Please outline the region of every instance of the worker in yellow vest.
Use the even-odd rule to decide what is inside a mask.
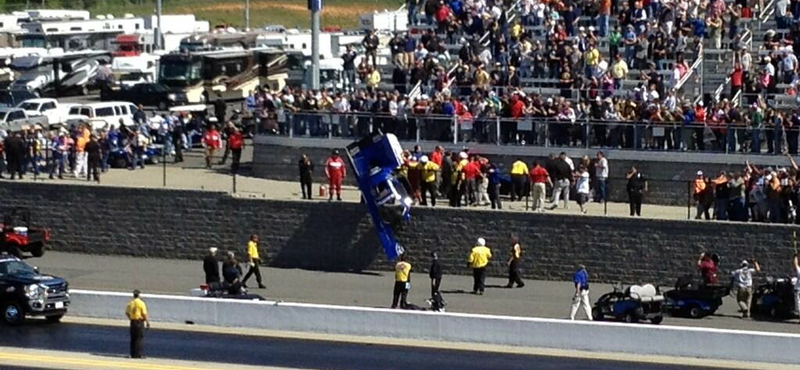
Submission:
[[[476,246],[471,251],[468,258],[468,264],[473,270],[473,277],[474,281],[473,288],[473,294],[482,295],[485,288],[485,275],[486,267],[492,257],[491,250],[486,245],[486,241],[482,238],[478,238]]]

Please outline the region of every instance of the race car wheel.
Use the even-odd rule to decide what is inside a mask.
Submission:
[[[46,322],[50,324],[52,324],[59,323],[63,317],[65,315],[61,314],[59,315],[47,316],[46,318]]]
[[[688,312],[689,317],[694,319],[699,318],[702,316],[702,309],[698,306],[691,306]]]
[[[21,324],[24,320],[25,316],[24,312],[21,306],[15,302],[10,302],[3,305],[2,311],[3,315],[3,322],[9,325],[17,325]]]
[[[656,325],[660,324],[663,320],[663,316],[656,316],[651,319],[651,323],[655,325]]]
[[[638,317],[636,317],[634,313],[627,313],[624,318],[624,321],[627,323],[637,323],[638,321]]]
[[[602,321],[604,318],[604,316],[600,307],[594,307],[592,311],[593,320],[598,321]]]

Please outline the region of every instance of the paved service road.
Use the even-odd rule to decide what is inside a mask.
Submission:
[[[145,353],[147,357],[245,365],[272,366],[303,369],[362,370],[454,369],[465,370],[508,369],[548,369],[557,370],[578,369],[611,370],[623,369],[634,370],[669,370],[701,368],[672,365],[641,364],[599,360],[438,349],[305,340],[151,329],[147,332],[145,338]],[[49,325],[34,323],[21,327],[4,330],[0,342],[2,346],[90,353],[103,356],[118,358],[126,355],[129,343],[128,328],[119,327],[71,324]]]
[[[57,275],[68,279],[71,288],[130,292],[135,288],[147,293],[186,294],[192,288],[198,287],[204,280],[201,258],[196,261],[84,255],[49,251],[44,257],[29,259],[30,264],[38,266],[42,272]],[[337,273],[289,269],[261,268],[267,290],[251,290],[272,300],[296,302],[374,307],[389,307],[392,297],[393,275],[387,272]],[[571,296],[574,290],[570,282],[528,281],[524,289],[502,289],[508,280],[497,278],[487,278],[488,288],[484,297],[465,293],[472,287],[471,276],[445,276],[441,290],[448,303],[447,311],[458,312],[554,318],[566,318],[569,312]],[[691,326],[798,333],[800,325],[739,319],[734,300],[728,297],[716,315],[697,320],[667,317],[663,323],[667,325]],[[422,306],[430,293],[426,274],[412,274],[414,282],[408,302]],[[612,289],[609,285],[592,284],[591,298],[595,299]]]

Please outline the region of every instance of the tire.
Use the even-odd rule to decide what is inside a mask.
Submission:
[[[162,101],[157,104],[157,106],[158,110],[162,111],[166,111],[169,108],[167,103]]]
[[[127,163],[128,164],[126,160],[122,158],[119,158],[113,161],[113,166],[111,167],[118,168],[123,168],[127,167]]]
[[[600,307],[594,307],[592,311],[592,316],[594,321],[602,321],[604,318],[604,316]]]
[[[33,257],[42,257],[45,253],[45,248],[44,244],[37,243],[36,245],[32,246],[31,246],[30,250]]]
[[[14,302],[9,302],[2,305],[2,319],[5,324],[13,326],[19,325],[23,323],[25,319],[25,314],[23,308],[18,303]]]
[[[18,246],[14,244],[11,244],[6,247],[6,252],[7,250],[8,254],[18,258],[19,258],[23,257],[21,251]]]
[[[701,308],[698,306],[692,306],[689,308],[688,315],[689,317],[695,319],[700,318],[703,316],[703,312]]]
[[[46,318],[46,322],[49,324],[55,324],[60,322],[64,315],[65,314],[58,314],[60,315],[47,316]]]
[[[639,321],[637,317],[631,312],[628,312],[624,317],[624,322],[629,323],[636,323]]]
[[[651,323],[655,325],[656,325],[660,324],[663,320],[663,316],[656,316],[651,319]]]

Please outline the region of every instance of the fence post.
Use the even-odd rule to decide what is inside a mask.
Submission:
[[[453,144],[458,144],[459,128],[457,116],[453,116],[452,120],[453,126]]]
[[[419,126],[420,121],[415,117],[414,117],[416,134],[416,142],[419,143],[420,141],[421,132],[420,129],[420,124]]]
[[[293,138],[295,122],[294,121],[294,114],[289,113],[285,115],[285,119],[286,119],[289,130],[288,129],[289,138]]]
[[[500,133],[501,131],[500,116],[496,117],[496,131],[495,135],[496,145],[501,145],[501,141],[500,138],[501,134]]]
[[[550,143],[549,136],[549,118],[545,118],[544,121],[544,139],[545,145],[544,143],[545,148],[548,148]]]
[[[691,210],[692,182],[690,181],[688,182],[687,183],[687,220],[691,220]]]
[[[328,138],[330,139],[332,138],[333,124],[333,113],[325,113],[328,117],[328,121],[327,126]]]

